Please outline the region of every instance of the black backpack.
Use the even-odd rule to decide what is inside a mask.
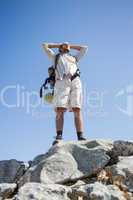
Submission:
[[[40,89],[40,98],[44,97],[43,96],[43,88],[44,90],[47,89],[47,84],[51,82],[50,81],[52,82],[51,86],[52,92],[52,94],[54,94],[54,90],[55,80],[55,70],[57,69],[57,65],[60,54],[61,53],[58,53],[55,58],[55,62],[54,66],[50,67],[54,69],[53,70],[52,76],[49,77],[45,79],[45,80]]]

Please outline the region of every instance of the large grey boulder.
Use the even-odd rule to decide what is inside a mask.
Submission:
[[[14,183],[9,183],[11,184],[6,183],[2,183],[1,185],[0,183],[0,200],[7,198],[14,193],[14,192],[17,187],[18,186]]]
[[[45,184],[56,183],[64,183],[70,181],[71,181],[97,173],[100,170],[110,161],[110,157],[108,155],[108,151],[112,151],[110,150],[114,147],[113,146],[111,141],[86,141],[84,142],[73,142],[61,143],[51,148],[47,154],[36,157],[33,161],[31,166],[27,171],[20,181],[20,185],[22,185],[27,182],[40,182]]]
[[[13,183],[17,181],[24,173],[27,169],[28,168],[28,164],[20,161],[14,160],[16,159],[12,159],[10,160],[6,160],[0,161],[0,183]]]
[[[19,189],[18,194],[11,200],[31,200],[29,199],[36,200],[70,200],[69,195],[70,192],[71,194],[71,189],[68,187],[60,185],[54,184],[46,185],[38,183],[27,183]]]

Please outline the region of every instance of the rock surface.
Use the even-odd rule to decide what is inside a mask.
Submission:
[[[17,179],[22,176],[27,169],[28,168],[28,164],[21,161],[18,161],[14,159],[10,159],[12,160],[8,160],[0,161],[0,183],[12,183],[16,182]]]
[[[84,199],[89,200],[99,200],[103,199],[104,200],[104,199],[111,200],[109,199],[114,200],[118,199],[122,200],[125,200],[124,193],[121,191],[120,191],[118,187],[113,185],[106,185],[108,186],[101,184],[103,183],[96,182],[93,184],[88,184],[84,185],[86,184],[77,187],[73,187],[72,189],[72,193],[71,198],[74,200],[80,196],[84,197]]]
[[[71,189],[68,187],[60,185],[54,184],[49,185],[45,184],[35,183],[26,183],[25,185],[21,187],[18,193],[13,199],[14,200],[28,200],[32,199],[39,200],[70,200],[69,196],[68,198],[69,191],[71,194]]]
[[[92,174],[95,173],[101,169],[109,162],[110,158],[107,154],[108,151],[112,148],[111,144],[106,142],[106,144],[103,142],[94,141],[90,142],[79,142],[81,143],[73,142],[63,143],[57,146],[58,147],[51,148],[47,155],[48,156],[45,156],[40,159],[40,157],[35,158],[32,165],[23,178],[22,183],[29,182],[39,182],[47,184],[54,183],[63,183],[67,181],[72,181],[76,179],[79,179]]]
[[[4,161],[0,161],[0,174],[1,180],[0,193],[1,199],[20,200],[68,200],[80,200],[78,199],[87,200],[133,200],[133,141],[120,141],[92,140],[94,141],[72,142],[63,142],[53,147],[45,154],[40,155],[34,158],[34,160],[29,162],[30,166],[26,165],[22,162],[14,160]],[[17,183],[14,185],[9,183]]]
[[[121,182],[122,185],[125,185],[126,189],[127,187],[130,192],[133,192],[133,156],[130,156],[126,157],[119,157],[119,159],[118,163],[107,168],[109,170],[110,170],[112,176],[112,180],[113,182],[117,182],[117,181]]]
[[[0,200],[7,198],[14,192],[17,187],[17,184],[13,183],[12,184],[8,183],[1,183],[0,186]]]

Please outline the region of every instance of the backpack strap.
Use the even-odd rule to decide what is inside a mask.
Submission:
[[[57,70],[58,74],[59,74],[57,67],[58,62],[60,55],[60,53],[58,53],[55,57],[54,69]],[[56,74],[56,73],[55,72],[55,74]]]
[[[42,85],[40,89],[39,95],[40,93],[40,98],[42,98],[43,94],[43,89],[44,85]]]
[[[73,81],[77,76],[80,77],[80,72],[79,67],[71,78],[71,81]]]
[[[55,66],[54,64],[55,69],[57,69],[57,66],[60,55],[60,53],[58,53],[55,57],[55,64],[54,62]]]

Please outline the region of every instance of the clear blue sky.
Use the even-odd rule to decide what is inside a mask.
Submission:
[[[59,0],[11,0],[0,0],[0,22],[1,26],[0,37],[0,110],[0,160],[14,158],[20,160],[28,160],[32,159],[38,154],[45,153],[52,143],[55,132],[55,127],[54,120],[55,114],[52,108],[47,105],[39,105],[35,108],[29,107],[29,113],[27,113],[28,98],[32,104],[37,103],[37,98],[31,92],[38,92],[43,79],[47,76],[47,68],[51,63],[43,51],[41,45],[44,42],[59,42],[68,41],[75,44],[84,44],[89,46],[89,50],[86,56],[81,60],[80,65],[82,73],[81,77],[83,84],[85,98],[83,110],[85,131],[86,136],[89,139],[103,138],[108,139],[132,139],[133,131],[133,52],[133,0],[114,0],[110,1],[104,0],[69,0],[65,1]],[[76,135],[74,126],[72,113],[66,113],[64,131],[64,140],[76,140]],[[5,88],[4,101],[10,105],[16,103],[17,94],[15,88],[17,84],[21,88],[19,94],[20,101],[25,100],[24,106],[9,108],[3,104],[2,94]],[[7,86],[13,87],[6,91]]]

